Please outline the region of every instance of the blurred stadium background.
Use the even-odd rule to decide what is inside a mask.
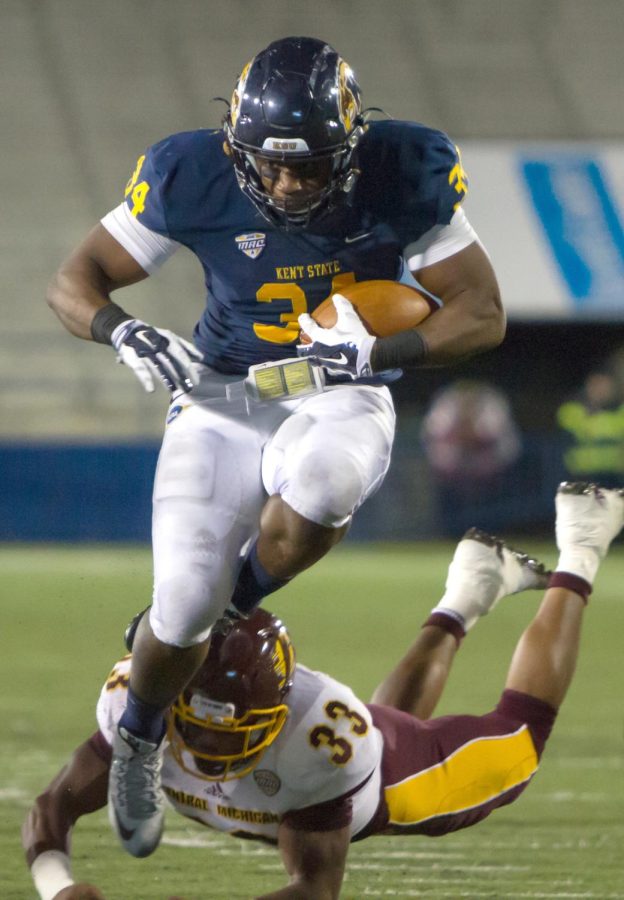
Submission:
[[[334,43],[355,68],[368,104],[445,129],[459,145],[472,183],[466,210],[492,256],[509,310],[509,337],[501,349],[450,371],[422,372],[404,379],[396,391],[401,423],[392,472],[382,492],[361,511],[351,538],[420,538],[453,530],[445,510],[451,504],[491,528],[531,529],[550,521],[552,489],[564,472],[556,412],[563,399],[582,385],[584,377],[624,343],[624,120],[621,95],[624,4],[619,0],[395,0],[383,5],[369,0],[309,3],[293,0],[266,3],[145,0],[3,0],[0,13],[3,83],[2,95],[3,311],[0,341],[0,467],[3,473],[0,506],[0,538],[7,540],[148,540],[151,479],[165,408],[165,395],[146,396],[130,374],[114,364],[109,350],[71,339],[44,304],[45,283],[63,257],[100,216],[117,203],[138,155],[153,141],[176,130],[218,125],[223,108],[211,98],[229,95],[242,64],[270,40],[289,33],[311,33]],[[489,383],[502,390],[522,438],[502,494],[497,484],[455,499],[456,482],[472,478],[468,468],[451,475],[450,500],[444,498],[444,474],[434,478],[422,438],[422,421],[438,391],[458,379]],[[203,301],[202,272],[191,255],[181,251],[155,278],[124,293],[123,305],[147,320],[189,336]]]
[[[218,125],[222,108],[210,98],[229,95],[243,63],[273,38],[295,33],[316,35],[335,45],[355,69],[369,105],[446,130],[459,145],[472,183],[466,211],[493,258],[509,313],[509,334],[502,348],[450,371],[418,371],[397,384],[399,431],[392,471],[383,489],[361,510],[348,542],[278,596],[272,608],[286,616],[304,662],[330,670],[366,696],[438,598],[452,545],[437,541],[470,524],[519,534],[552,565],[552,499],[556,484],[567,473],[560,407],[608,363],[616,385],[587,447],[590,456],[608,443],[609,477],[624,479],[620,348],[624,347],[624,118],[622,111],[624,4],[621,0],[302,0],[179,0],[2,0],[0,7],[0,116],[3,302],[0,335],[0,575],[4,733],[1,743],[0,897],[15,900],[34,897],[17,842],[24,810],[76,743],[92,731],[94,695],[121,645],[122,627],[150,593],[149,531],[151,482],[166,406],[164,391],[147,397],[131,374],[115,365],[110,350],[78,341],[65,332],[44,303],[46,282],[64,255],[119,200],[137,157],[149,143],[177,130]],[[622,554],[615,552],[600,579],[601,613],[589,616],[581,667],[540,779],[528,797],[477,829],[437,842],[390,841],[356,847],[344,896],[457,897],[624,897],[621,870],[621,679],[613,675],[622,628]],[[281,883],[275,856],[173,824],[167,847],[139,867],[116,850],[103,814],[82,826],[75,842],[77,866],[114,900],[158,900],[182,889],[187,900],[210,896],[233,900],[232,861],[241,897]],[[467,642],[442,711],[482,711],[494,703],[515,640],[535,603],[531,598],[498,609]],[[189,336],[204,298],[200,267],[182,250],[156,277],[125,292],[123,304],[149,321]],[[481,433],[472,433],[456,414],[469,401],[485,411]],[[207,864],[198,865],[196,846],[214,848]],[[456,478],[457,459],[470,478]],[[379,669],[370,666],[373,645]]]
[[[151,479],[167,400],[162,392],[148,398],[132,376],[113,363],[110,350],[70,338],[44,303],[45,283],[63,257],[100,216],[118,203],[138,155],[153,141],[176,130],[218,125],[223,107],[210,99],[229,95],[242,64],[270,40],[289,33],[309,33],[334,43],[354,67],[369,105],[381,106],[391,115],[419,120],[447,131],[460,146],[472,186],[465,206],[498,271],[510,317],[509,337],[501,349],[450,371],[423,371],[405,378],[396,391],[400,421],[394,464],[385,487],[359,514],[351,538],[422,538],[462,528],[464,515],[448,517],[448,506],[490,528],[533,529],[551,521],[553,488],[564,472],[557,408],[609,354],[624,345],[624,122],[622,107],[624,4],[619,0],[416,0],[315,2],[271,0],[267,3],[145,0],[3,0],[0,10],[2,153],[0,181],[5,216],[2,240],[3,312],[0,339],[0,470],[0,540],[148,540]],[[422,421],[438,391],[461,378],[501,389],[521,438],[517,451],[497,458],[497,424],[485,426],[491,464],[476,435],[467,456],[483,451],[485,469],[508,471],[504,487],[473,470],[477,491],[463,491],[453,473],[433,472],[422,437]],[[203,301],[202,275],[193,257],[182,250],[154,279],[125,291],[122,305],[149,321],[189,336]],[[460,425],[440,440],[461,443]]]

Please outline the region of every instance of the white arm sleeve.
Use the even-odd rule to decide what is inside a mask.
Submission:
[[[157,233],[148,228],[138,221],[136,217],[132,216],[126,204],[122,203],[102,218],[101,223],[106,229],[140,265],[148,274],[152,274],[181,246],[178,242]]]
[[[405,247],[403,255],[410,272],[414,272],[440,261],[455,254],[472,243],[479,240],[476,233],[470,224],[462,208],[458,207],[449,224],[434,226],[415,242]]]

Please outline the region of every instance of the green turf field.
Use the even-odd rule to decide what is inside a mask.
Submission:
[[[348,900],[370,897],[487,898],[624,898],[624,765],[622,645],[624,630],[624,551],[619,544],[603,566],[589,607],[578,673],[535,782],[517,802],[476,827],[444,838],[372,838],[353,847],[342,896]],[[89,549],[0,547],[2,614],[0,668],[3,731],[0,746],[0,900],[29,900],[36,897],[22,855],[18,830],[33,796],[44,787],[74,746],[95,730],[94,706],[102,681],[122,649],[122,633],[131,615],[149,602],[151,557],[147,550],[107,547]],[[446,544],[418,544],[387,547],[348,545],[338,549],[273,599],[270,608],[282,615],[290,627],[300,660],[350,683],[364,700],[402,652],[441,593],[452,548]],[[97,884],[109,900],[167,900],[173,893],[189,900],[249,898],[285,883],[276,852],[206,831],[170,813],[165,842],[151,858],[136,861],[122,853],[102,813],[79,822],[74,839],[75,876]],[[439,712],[485,712],[496,702],[515,640],[537,605],[537,596],[525,594],[502,603],[464,642]],[[556,559],[553,547],[527,546],[552,565]]]

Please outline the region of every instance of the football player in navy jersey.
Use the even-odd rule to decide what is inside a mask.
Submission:
[[[240,75],[221,130],[192,131],[168,137],[143,153],[126,188],[124,202],[106,215],[62,265],[50,285],[48,301],[70,333],[111,346],[149,392],[159,380],[171,391],[171,405],[155,480],[153,514],[154,602],[137,635],[128,702],[115,742],[110,785],[113,821],[122,842],[150,853],[159,843],[164,799],[159,787],[163,714],[204,659],[210,627],[227,609],[247,616],[263,598],[319,559],[345,535],[354,512],[381,484],[390,461],[395,415],[387,383],[401,367],[447,364],[498,345],[506,328],[496,280],[487,256],[461,208],[467,185],[458,151],[444,134],[411,121],[369,121],[352,69],[330,46],[316,39],[296,37],[276,41],[251,60]],[[182,244],[194,252],[205,271],[206,303],[190,341],[139,320],[111,300],[111,292],[151,275]],[[440,308],[417,328],[379,340],[371,336],[340,291],[357,280],[399,280],[407,268]],[[333,297],[338,315],[335,327],[321,330],[309,315],[327,297]],[[301,327],[313,342],[297,350]]]
[[[289,885],[263,895],[264,900],[334,900],[339,897],[350,842],[380,834],[440,836],[480,822],[493,811],[514,801],[531,781],[575,668],[584,610],[601,560],[624,524],[624,491],[587,484],[562,484],[556,496],[558,563],[554,573],[490,536],[472,528],[459,543],[448,572],[445,591],[410,648],[366,705],[345,685],[297,662],[285,624],[263,609],[236,621],[222,619],[213,629],[208,656],[169,711],[162,784],[173,808],[181,815],[224,833],[276,843],[289,876]],[[69,855],[72,829],[77,819],[104,806],[117,724],[125,707],[134,658],[127,655],[115,665],[101,692],[97,708],[98,732],[82,743],[30,810],[23,828],[23,843],[40,900],[103,900],[103,893],[91,883],[74,883]],[[529,589],[546,588],[541,605],[517,644],[499,703],[485,715],[448,715],[431,719],[462,637],[504,597]],[[137,616],[125,639],[131,650]],[[209,861],[205,881],[210,884]]]

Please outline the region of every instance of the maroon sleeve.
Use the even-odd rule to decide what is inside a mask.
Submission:
[[[352,796],[358,792],[372,777],[372,771],[361,783],[351,790],[340,796],[324,802],[299,809],[287,811],[281,820],[295,830],[312,831],[328,831],[340,829],[350,824],[352,820]]]
[[[352,820],[352,801],[350,795],[344,795],[326,802],[295,810],[288,811],[281,820],[295,830],[306,831],[330,831],[339,829],[350,824]]]
[[[538,756],[540,759],[546,743],[553,727],[557,714],[557,709],[546,702],[530,695],[510,689],[505,689],[497,706],[495,712],[509,719],[528,724]]]
[[[97,730],[87,742],[96,755],[102,759],[107,765],[110,765],[112,756],[112,748],[100,730]]]

